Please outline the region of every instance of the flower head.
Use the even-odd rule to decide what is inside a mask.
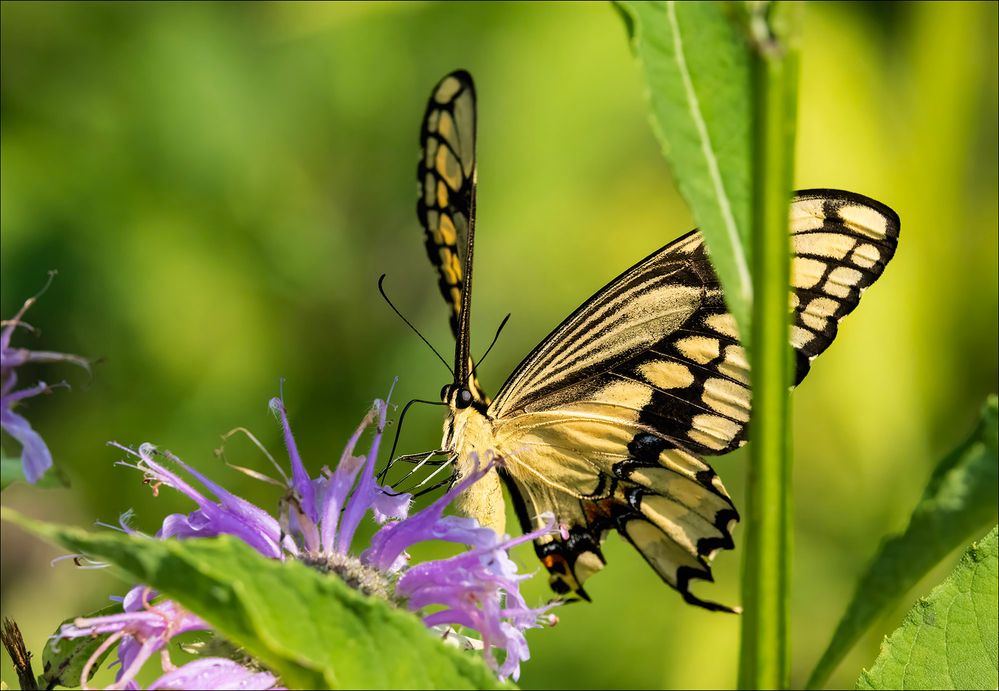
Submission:
[[[394,493],[377,483],[374,470],[388,406],[378,400],[353,434],[334,470],[324,467],[317,477],[310,476],[300,456],[282,400],[275,398],[269,404],[281,424],[290,462],[290,474],[279,468],[286,490],[277,517],[226,490],[171,454],[144,443],[137,451],[126,449],[137,461],[123,464],[141,470],[156,493],[163,486],[182,492],[199,506],[192,513],[168,515],[156,537],[184,539],[228,534],[239,538],[265,556],[274,559],[296,559],[324,573],[334,574],[357,590],[417,613],[428,626],[448,635],[461,630],[457,638],[482,648],[486,660],[501,678],[518,678],[520,663],[530,657],[523,631],[556,621],[548,612],[551,606],[529,607],[518,586],[523,579],[507,552],[511,547],[554,530],[554,523],[517,539],[500,536],[469,518],[443,515],[446,507],[459,494],[493,468],[492,462],[482,465],[429,506],[409,516],[411,495]],[[211,628],[203,621],[166,599],[136,610],[137,590],[126,601],[126,614],[94,620],[79,620],[60,634],[67,637],[114,630],[120,641],[118,655],[121,667],[116,685],[129,683],[138,667],[179,632]],[[408,548],[427,540],[449,541],[471,548],[453,557],[409,565]],[[363,552],[352,549],[358,526],[369,511],[380,526]],[[363,433],[374,423],[375,432],[367,454],[355,453]],[[164,665],[164,679],[184,678],[182,672]],[[272,679],[254,678],[261,683],[277,683]]]
[[[26,301],[13,319],[0,322],[0,427],[20,443],[22,450],[21,458],[24,475],[29,483],[35,484],[53,464],[51,453],[41,436],[33,429],[27,419],[15,412],[13,408],[19,401],[52,391],[54,387],[43,382],[15,391],[17,380],[17,369],[25,364],[35,362],[69,362],[89,370],[88,360],[78,356],[54,352],[40,351],[11,347],[11,340],[17,327],[32,328],[22,321],[24,315],[36,300],[36,296]]]

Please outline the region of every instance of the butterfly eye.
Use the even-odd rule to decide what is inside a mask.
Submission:
[[[473,399],[472,393],[468,389],[462,388],[458,393],[456,399],[456,408],[466,408],[472,403]]]

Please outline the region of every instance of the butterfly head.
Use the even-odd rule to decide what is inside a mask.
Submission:
[[[470,407],[475,401],[475,397],[469,388],[455,384],[446,384],[441,391],[441,398],[442,402],[448,405],[453,409],[461,410]]]

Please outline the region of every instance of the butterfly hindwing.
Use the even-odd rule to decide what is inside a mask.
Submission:
[[[660,576],[693,603],[719,610],[724,607],[699,600],[688,591],[691,579],[712,579],[708,562],[716,550],[732,548],[731,527],[739,517],[718,477],[701,457],[726,453],[745,443],[751,405],[749,364],[698,232],[683,237],[637,264],[596,294],[552,332],[515,371],[489,408],[501,453],[506,459],[505,480],[521,498],[515,501],[524,530],[537,528],[537,515],[554,509],[567,533],[539,541],[536,547],[556,590],[581,592],[581,583],[604,563],[598,547],[605,532],[614,528],[639,551]],[[838,322],[858,304],[861,292],[877,278],[892,255],[898,239],[898,218],[889,208],[859,195],[831,190],[799,192],[792,206],[792,343],[798,356],[797,383],[836,334]]]

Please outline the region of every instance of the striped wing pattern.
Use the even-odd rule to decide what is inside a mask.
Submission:
[[[464,256],[474,200],[475,186],[476,97],[472,77],[466,71],[456,71],[443,78],[434,88],[426,110],[420,135],[421,155],[418,167],[418,216],[425,232],[425,246],[430,260],[438,272],[438,287],[449,307],[452,332],[457,337],[464,267]]]
[[[653,254],[611,282],[556,328],[517,368],[486,412],[494,421],[498,451],[506,460],[503,473],[524,531],[538,528],[540,514],[552,510],[567,531],[538,541],[536,548],[557,592],[585,594],[581,583],[605,563],[599,547],[608,530],[617,530],[688,603],[725,611],[725,606],[701,600],[689,591],[692,579],[712,580],[709,561],[717,550],[733,548],[731,530],[739,516],[721,482],[702,457],[723,454],[745,443],[751,403],[748,362],[698,231],[694,231]],[[792,272],[792,344],[797,355],[796,384],[806,375],[812,360],[832,342],[841,319],[856,307],[864,289],[879,277],[898,245],[899,219],[890,208],[860,195],[836,190],[810,190],[797,193],[791,210]]]

